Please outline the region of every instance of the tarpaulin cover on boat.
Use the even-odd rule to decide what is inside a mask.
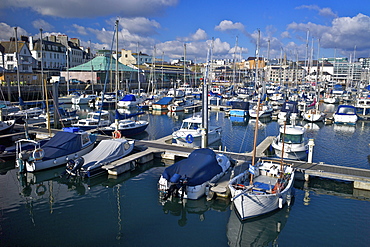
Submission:
[[[82,167],[86,170],[91,166],[111,162],[121,158],[128,154],[129,151],[132,151],[132,148],[129,148],[130,144],[128,143],[126,139],[112,139],[108,140],[103,140],[90,152],[82,156],[84,163]],[[124,147],[126,143],[126,148]]]
[[[158,101],[155,103],[153,104],[162,105],[168,105],[173,99],[173,97],[164,97],[162,98]]]
[[[180,174],[182,179],[187,178],[188,185],[191,186],[199,185],[211,179],[216,175],[222,172],[222,168],[218,164],[215,152],[209,149],[204,148],[195,150],[189,155],[187,159],[182,160],[166,168],[161,176],[169,181],[172,176],[176,174]]]
[[[283,112],[298,113],[298,102],[294,101],[285,101],[282,106],[280,110],[281,111]]]
[[[131,94],[128,94],[124,96],[120,101],[136,101],[136,99],[135,95]]]
[[[81,135],[79,134],[62,131],[61,132],[57,132],[49,141],[45,143],[42,147],[45,153],[44,160],[47,159],[51,159],[59,157],[73,153],[81,150],[82,144]]]

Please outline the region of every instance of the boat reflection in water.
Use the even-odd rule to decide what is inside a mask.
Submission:
[[[168,214],[179,217],[178,222],[178,226],[185,226],[187,223],[187,214],[195,214],[199,215],[199,220],[204,222],[205,218],[205,213],[210,210],[214,210],[219,212],[223,212],[229,210],[230,201],[223,199],[216,199],[209,201],[208,202],[205,196],[204,196],[196,200],[192,200],[182,199],[177,197],[170,200],[163,200],[160,198],[160,202],[163,206],[163,213]]]
[[[289,208],[286,204],[282,209],[272,212],[262,216],[250,219],[243,221],[240,220],[235,209],[232,210],[227,226],[227,232],[228,242],[230,247],[249,246],[277,246],[277,240],[278,236],[283,229],[288,219],[290,210],[291,204]]]

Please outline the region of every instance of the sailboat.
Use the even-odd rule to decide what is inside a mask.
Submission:
[[[228,186],[230,190],[233,204],[241,220],[244,220],[266,214],[280,208],[281,209],[286,202],[289,206],[292,197],[292,193],[294,178],[294,170],[292,166],[283,162],[282,158],[280,162],[273,160],[260,160],[259,162],[255,162],[256,148],[256,144],[258,129],[255,128],[253,153],[252,162],[245,171],[230,179]],[[257,105],[261,104],[259,96]],[[257,122],[258,120],[258,114],[257,112]]]

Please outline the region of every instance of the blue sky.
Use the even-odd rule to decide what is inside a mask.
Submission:
[[[157,58],[163,55],[167,61],[182,57],[184,53],[184,44],[186,44],[186,57],[204,63],[209,48],[213,45],[213,58],[246,58],[255,54],[258,31],[260,29],[260,56],[278,58],[285,54],[292,59],[305,59],[307,51],[307,33],[309,54],[313,49],[314,59],[321,57],[370,57],[370,2],[366,0],[354,0],[350,1],[338,0],[314,1],[292,0],[249,1],[245,0],[215,0],[211,1],[197,0],[67,0],[60,1],[50,0],[2,0],[0,7],[0,40],[7,40],[14,35],[14,27],[18,27],[18,36],[23,35],[39,37],[39,29],[43,28],[43,35],[56,34],[65,34],[72,38],[79,38],[84,46],[90,46],[94,49],[111,49],[115,20],[119,19],[119,48],[136,51],[138,46],[141,51],[152,55],[155,49]]]

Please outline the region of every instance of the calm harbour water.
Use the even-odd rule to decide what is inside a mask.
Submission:
[[[64,170],[60,168],[20,177],[12,162],[0,163],[0,246],[278,246],[370,246],[370,203],[369,194],[360,194],[352,189],[351,184],[337,181],[314,179],[309,182],[296,181],[294,204],[268,215],[241,223],[235,214],[229,201],[220,199],[206,202],[205,198],[194,201],[176,201],[163,204],[159,199],[157,189],[157,182],[166,165],[174,162],[157,160],[142,166],[138,170],[115,177],[102,176],[88,180],[68,179],[57,176]],[[315,139],[313,161],[339,165],[370,169],[369,154],[370,122],[359,121],[356,126],[343,126],[316,124],[310,126],[309,137]],[[243,152],[252,150],[254,124],[252,120],[237,122],[225,117],[223,112],[210,112],[211,123],[223,126],[222,148],[235,152]],[[151,140],[171,134],[174,129],[179,127],[183,118],[192,114],[157,115],[147,114],[140,117],[150,121],[147,131],[137,138]],[[259,142],[269,135],[274,135],[278,133],[279,124],[275,121],[259,124]]]

